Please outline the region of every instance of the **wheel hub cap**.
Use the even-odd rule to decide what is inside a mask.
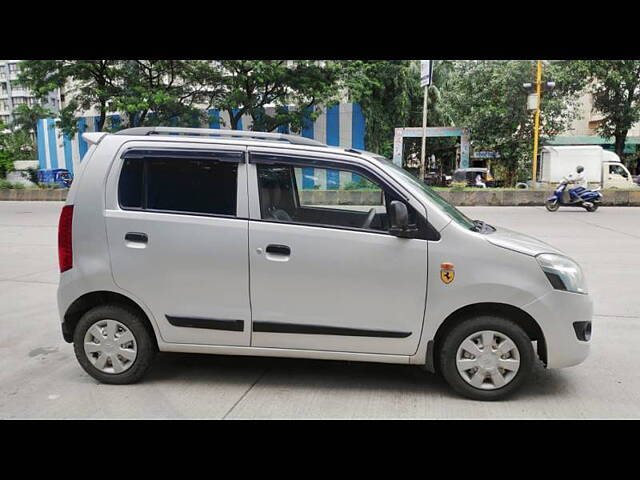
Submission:
[[[109,319],[106,319],[95,322],[87,331],[84,339],[84,350],[87,357],[94,367],[105,373],[118,374],[128,370],[133,364],[137,356],[137,344],[132,332],[125,325],[115,320]]]
[[[496,331],[487,330],[474,333],[466,338],[459,346],[456,356],[456,365],[459,374],[466,382],[477,388],[485,390],[492,390],[504,387],[514,379],[518,371],[520,363],[519,351],[515,343],[507,335]]]

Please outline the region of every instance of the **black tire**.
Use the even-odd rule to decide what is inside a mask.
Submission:
[[[75,329],[73,338],[75,355],[82,368],[91,376],[102,383],[113,384],[128,384],[137,382],[145,373],[151,364],[157,351],[157,346],[145,323],[138,313],[120,305],[106,305],[92,308],[82,316]],[[118,321],[128,328],[134,336],[137,348],[136,357],[131,366],[126,370],[120,373],[109,373],[103,372],[94,366],[88,358],[84,350],[84,340],[86,332],[94,323],[106,319],[110,319]]]
[[[492,316],[480,316],[460,323],[451,329],[443,340],[438,352],[439,370],[447,382],[456,392],[470,399],[489,401],[503,399],[520,388],[530,374],[535,359],[535,355],[531,341],[523,329],[512,321],[503,318]],[[501,388],[486,390],[475,387],[463,379],[456,366],[456,357],[459,346],[469,335],[484,330],[492,330],[504,334],[514,342],[518,350],[520,361],[520,366],[513,379]]]
[[[590,207],[585,207],[588,212],[594,212],[598,209],[599,205],[596,203],[595,203]]]
[[[545,202],[545,206],[548,211],[553,212],[554,212],[558,210],[560,205],[558,200],[554,201],[556,202],[548,200]]]

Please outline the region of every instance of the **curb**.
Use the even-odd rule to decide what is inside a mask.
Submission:
[[[62,201],[66,200],[68,189],[0,189],[0,201]]]

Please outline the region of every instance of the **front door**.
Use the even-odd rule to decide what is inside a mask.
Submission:
[[[609,164],[603,166],[607,180],[607,186],[604,188],[628,188],[631,186],[629,180],[629,173],[622,165],[618,164]]]
[[[427,284],[427,240],[399,238],[389,234],[386,206],[395,196],[379,178],[354,165],[329,168],[294,157],[270,157],[252,153],[249,175],[250,202],[253,206],[249,226],[249,255],[251,278],[252,346],[331,351],[407,355],[415,354],[422,329]]]
[[[250,345],[250,314],[247,248],[248,242],[248,227],[246,197],[246,170],[244,149],[206,149],[201,144],[193,149],[177,149],[170,144],[164,150],[153,143],[153,147],[130,148],[119,160],[121,167],[116,169],[118,198],[105,212],[113,276],[116,284],[144,303],[152,312],[164,341],[172,343],[218,345]]]

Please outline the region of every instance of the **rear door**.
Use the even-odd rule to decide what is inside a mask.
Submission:
[[[166,342],[188,344],[229,345],[250,345],[250,316],[247,248],[248,236],[245,148],[217,145],[138,141],[127,143],[119,153],[109,174],[105,214],[112,269],[115,283],[146,305],[154,315],[162,337]]]

